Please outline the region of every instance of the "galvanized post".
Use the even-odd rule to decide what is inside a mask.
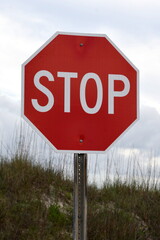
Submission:
[[[87,154],[74,154],[74,222],[73,239],[76,240],[87,240]]]

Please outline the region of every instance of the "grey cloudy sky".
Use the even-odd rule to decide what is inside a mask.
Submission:
[[[55,0],[29,0],[25,1],[17,0],[13,1],[8,0],[0,2],[0,137],[8,141],[16,125],[20,120],[21,81],[21,64],[29,57],[47,40],[57,31],[89,33],[99,33],[106,34],[133,63],[140,70],[140,121],[127,133],[118,141],[117,146],[124,149],[128,149],[132,148],[147,151],[154,148],[157,152],[160,147],[160,96],[159,92],[160,88],[160,20],[160,0],[114,0],[110,1],[102,0],[79,0],[75,1],[71,0],[63,0],[59,1]]]

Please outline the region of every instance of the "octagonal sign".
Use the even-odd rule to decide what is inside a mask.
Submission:
[[[78,34],[57,32],[36,52],[22,65],[22,116],[56,151],[63,152],[77,152],[81,153],[94,152],[103,152],[137,120],[138,116],[138,70],[111,41],[106,35]]]

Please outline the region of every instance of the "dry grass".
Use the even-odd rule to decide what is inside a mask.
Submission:
[[[3,240],[64,240],[72,240],[73,214],[73,182],[72,178],[73,172],[70,161],[72,156],[64,155],[56,155],[46,152],[45,146],[41,146],[41,154],[36,155],[37,144],[31,134],[29,137],[29,142],[20,134],[19,139],[15,138],[14,144],[16,145],[14,151],[9,151],[6,155],[0,154],[0,239]],[[125,177],[122,179],[117,170],[117,165],[115,173],[117,178],[109,179],[110,169],[110,161],[108,160],[106,171],[107,172],[105,184],[100,188],[93,184],[88,186],[88,240],[160,240],[160,195],[159,186],[156,181],[151,181],[151,177],[155,170],[148,166],[148,178],[143,178],[143,181],[136,181],[137,171],[142,178],[143,172],[140,166],[134,165],[135,170],[128,164],[128,170]],[[97,169],[95,164],[94,174],[96,175]],[[134,174],[129,173],[129,167]],[[70,165],[67,168],[68,161]]]

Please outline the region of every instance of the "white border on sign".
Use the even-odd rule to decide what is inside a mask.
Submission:
[[[135,66],[124,54],[112,41],[107,35],[103,34],[92,34],[80,33],[64,32],[60,32],[58,31],[48,39],[38,50],[34,53],[22,64],[22,68],[21,85],[21,115],[22,117],[31,127],[33,129],[44,139],[55,152],[60,153],[95,153],[102,153],[104,154],[108,150],[133,126],[139,119],[139,71]],[[24,114],[24,85],[25,77],[24,79],[25,74],[25,70],[24,69],[26,64],[29,62],[43,49],[55,38],[59,35],[67,35],[82,36],[101,37],[105,37],[111,44],[123,57],[135,70],[137,73],[137,118],[126,130],[122,132],[119,136],[107,149],[103,151],[77,150],[58,150],[40,131]]]

